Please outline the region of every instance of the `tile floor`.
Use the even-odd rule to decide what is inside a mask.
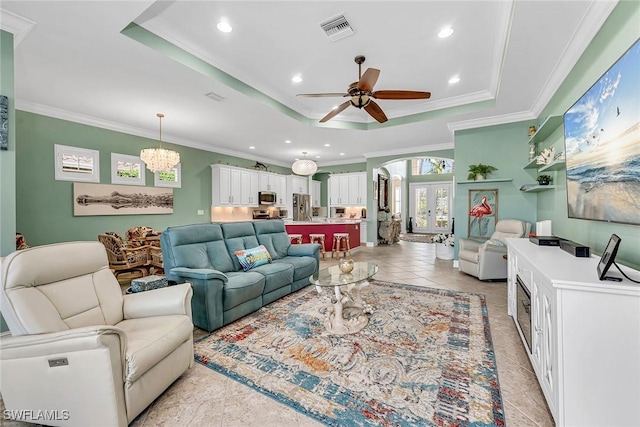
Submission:
[[[393,245],[383,245],[373,248],[362,247],[351,255],[354,260],[376,262],[380,267],[375,279],[485,294],[497,362],[507,426],[514,427],[555,426],[512,319],[507,314],[507,297],[506,282],[483,283],[451,267],[453,262],[435,259],[435,245],[402,241]],[[196,363],[193,368],[188,371],[132,422],[131,427],[172,426],[263,426],[320,426],[317,422],[243,385]],[[0,425],[23,426],[27,424],[0,420]],[[336,260],[327,259],[321,263],[321,268],[335,264]],[[196,338],[203,336],[205,332],[197,329],[193,332]]]

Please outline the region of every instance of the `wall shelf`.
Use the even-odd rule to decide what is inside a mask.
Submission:
[[[538,168],[539,165],[535,162],[537,162],[537,159],[535,158],[533,159],[522,168],[525,169],[529,169]]]
[[[563,159],[558,159],[540,167],[537,172],[541,173],[547,171],[551,171],[560,170],[564,168],[565,166],[565,160]]]
[[[535,144],[542,141],[546,139],[562,124],[563,120],[563,116],[549,116],[540,126],[537,130],[535,134],[528,140],[529,144]]]
[[[504,178],[500,179],[492,179],[476,180],[472,180],[460,181],[456,183],[458,184],[478,184],[496,182],[510,182],[513,180],[510,178]]]
[[[529,187],[522,189],[523,188],[519,189],[524,192],[538,192],[556,188],[552,185],[537,185],[535,186]]]

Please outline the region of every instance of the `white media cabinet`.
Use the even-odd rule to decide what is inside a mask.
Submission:
[[[538,246],[526,239],[507,239],[508,251],[508,312],[514,319],[551,412],[558,426],[584,427],[591,426],[640,426],[640,285],[625,279],[621,282],[599,281],[596,270],[600,257],[580,258],[571,255],[558,247]],[[531,351],[529,351],[523,330],[517,320],[519,303],[521,316],[530,309]],[[518,295],[517,276],[530,292],[530,306]],[[626,274],[635,280],[640,280],[640,271],[623,268]],[[623,277],[613,265],[607,275]]]

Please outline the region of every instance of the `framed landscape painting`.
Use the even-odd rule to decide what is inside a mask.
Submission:
[[[116,185],[81,183],[73,183],[73,196],[74,216],[109,215],[154,214],[173,214],[173,188],[135,187],[125,185]]]
[[[487,239],[492,235],[495,230],[495,225],[497,221],[498,203],[498,189],[469,189],[468,234],[470,238]]]

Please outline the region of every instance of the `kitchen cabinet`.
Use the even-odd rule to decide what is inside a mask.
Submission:
[[[258,172],[258,191],[271,191],[276,193],[277,199],[276,206],[285,206],[287,202],[286,176],[267,172]]]
[[[258,177],[257,172],[246,169],[216,164],[211,166],[212,170],[212,206],[258,206],[258,202],[257,198],[258,194]]]
[[[367,189],[366,172],[360,173],[355,173],[335,174],[330,176],[329,181],[329,191],[330,195],[329,206],[366,206],[367,202]]]
[[[295,175],[290,175],[287,177],[288,193],[295,194],[293,193],[302,194],[310,194],[309,189],[308,178]]]
[[[312,207],[321,207],[321,182],[319,181],[312,180],[311,183],[311,193]]]

